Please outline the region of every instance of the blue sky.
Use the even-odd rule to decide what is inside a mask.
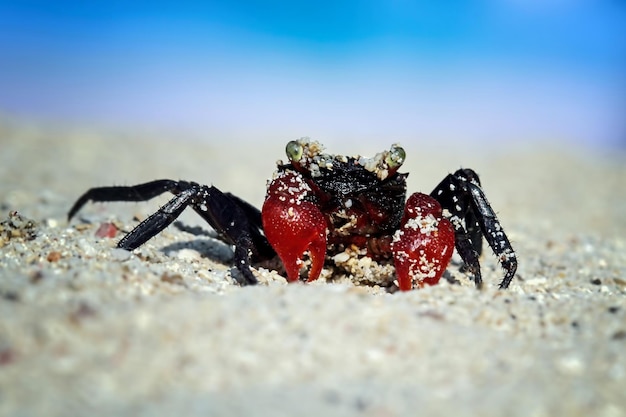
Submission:
[[[586,143],[626,144],[626,6],[620,0],[543,0],[407,1],[403,0],[329,1],[130,2],[114,1],[0,1],[0,113],[27,117],[121,127],[147,127],[166,130],[181,129],[211,138],[285,140],[308,134],[324,142],[369,140],[376,141],[502,142],[552,139]]]

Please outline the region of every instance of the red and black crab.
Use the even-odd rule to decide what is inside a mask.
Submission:
[[[497,257],[505,272],[499,288],[508,288],[517,268],[516,255],[482,189],[477,175],[472,169],[462,169],[446,176],[430,194],[414,193],[406,200],[406,173],[397,172],[405,160],[405,150],[397,144],[371,158],[326,154],[319,143],[304,138],[288,143],[286,149],[288,163],[279,162],[277,170],[268,185],[266,197],[261,211],[231,193],[225,193],[214,187],[186,181],[163,179],[132,186],[93,187],[79,198],[68,213],[69,220],[89,201],[144,201],[168,191],[176,196],[139,224],[118,243],[118,247],[132,251],[170,225],[189,206],[211,225],[223,241],[234,246],[234,262],[242,277],[243,284],[257,284],[250,265],[279,257],[283,264],[289,281],[318,279],[325,263],[348,248],[357,248],[363,256],[381,263],[394,264],[398,288],[405,290],[437,283],[448,265],[455,247],[479,288],[482,284],[479,260],[483,236]]]

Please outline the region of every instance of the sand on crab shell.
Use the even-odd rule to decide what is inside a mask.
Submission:
[[[307,284],[289,284],[269,266],[255,270],[262,285],[240,288],[233,278],[232,253],[194,213],[184,214],[178,222],[132,253],[114,247],[118,239],[168,198],[137,204],[90,204],[71,223],[65,221],[68,208],[81,193],[93,186],[139,183],[158,178],[186,179],[213,185],[236,194],[259,206],[275,160],[283,156],[284,143],[245,147],[214,141],[212,145],[155,138],[127,140],[125,135],[79,129],[4,123],[0,128],[0,219],[4,231],[0,253],[0,415],[153,415],[384,416],[400,415],[515,416],[626,416],[626,187],[625,160],[546,147],[485,152],[443,152],[405,147],[410,191],[429,191],[448,173],[462,166],[475,169],[519,257],[518,275],[507,291],[496,290],[503,273],[487,248],[481,260],[485,289],[477,291],[455,257],[440,285],[410,292],[392,294],[339,277]],[[96,233],[104,223],[107,233]]]

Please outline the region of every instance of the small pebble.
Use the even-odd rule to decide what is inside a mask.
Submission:
[[[133,254],[129,251],[125,249],[119,248],[112,248],[110,252],[110,260],[120,262],[128,260],[131,256]]]

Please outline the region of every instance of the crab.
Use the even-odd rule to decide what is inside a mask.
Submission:
[[[510,285],[517,268],[516,255],[481,187],[478,175],[472,169],[460,169],[444,178],[429,195],[417,192],[406,198],[408,174],[397,172],[407,157],[404,149],[398,143],[370,158],[326,154],[322,145],[306,137],[286,143],[287,162],[278,161],[276,172],[268,183],[266,197],[261,211],[237,196],[214,187],[191,182],[163,179],[132,186],[92,187],[78,199],[68,213],[68,222],[87,202],[128,201],[145,201],[165,192],[175,194],[172,199],[140,223],[120,240],[116,246],[129,250],[136,249],[169,225],[189,206],[216,231],[219,238],[234,247],[233,259],[242,284],[256,284],[257,280],[251,266],[279,257],[289,282],[317,280],[325,265],[349,252],[377,263],[391,265],[395,268],[394,285],[402,291],[437,284],[449,264],[455,248],[478,288],[483,286],[479,261],[484,237],[505,272],[498,288],[505,289]]]

